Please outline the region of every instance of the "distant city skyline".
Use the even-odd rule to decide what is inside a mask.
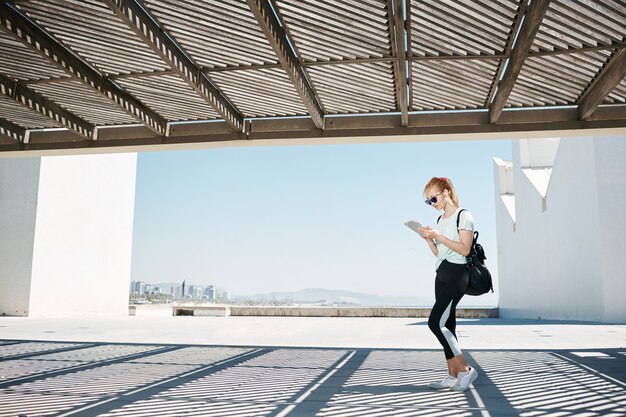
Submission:
[[[185,281],[181,284],[171,283],[157,283],[131,280],[130,285],[131,300],[144,299],[140,296],[148,296],[167,295],[167,302],[185,299],[212,302],[224,302],[234,304],[274,304],[278,303],[289,305],[295,304],[318,305],[400,306],[405,307],[412,307],[416,306],[423,307],[432,304],[433,298],[432,294],[426,294],[422,296],[411,295],[407,296],[388,296],[343,290],[336,290],[320,288],[308,288],[287,292],[270,292],[262,294],[238,295],[231,297],[228,291],[211,285],[205,286],[192,283],[187,285]],[[164,302],[164,297],[159,297],[152,301],[157,304]],[[185,284],[184,295],[182,288]]]
[[[233,296],[314,288],[354,291],[372,294],[425,296],[433,292],[434,258],[420,237],[403,224],[408,220],[417,220],[426,225],[434,225],[439,214],[423,203],[422,187],[433,175],[451,178],[459,194],[461,205],[473,212],[490,267],[497,277],[493,157],[511,160],[511,140],[483,140],[384,144],[225,148],[197,151],[179,151],[139,153],[138,164],[132,272],[132,279],[139,280],[149,277],[154,282],[176,280],[227,287]],[[497,304],[496,295],[467,298],[470,304]]]
[[[163,282],[151,282],[140,280],[130,280],[130,295],[159,294],[170,295],[175,299],[188,297],[192,299],[206,299],[210,301],[214,301],[219,299],[228,300],[230,294],[224,289],[211,284],[205,285],[194,283],[186,283],[185,279],[181,283]]]

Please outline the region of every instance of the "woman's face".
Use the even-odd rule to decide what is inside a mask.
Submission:
[[[437,210],[443,209],[445,202],[445,195],[444,191],[440,191],[437,187],[432,187],[425,191],[425,200],[429,202],[431,206]]]

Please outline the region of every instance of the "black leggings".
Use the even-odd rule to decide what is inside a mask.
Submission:
[[[446,359],[450,359],[462,353],[458,343],[455,331],[456,325],[455,311],[457,305],[463,296],[467,288],[469,280],[466,264],[455,264],[444,260],[440,265],[437,271],[435,282],[435,296],[436,300],[431,312],[428,323],[430,329],[435,335],[444,349]]]

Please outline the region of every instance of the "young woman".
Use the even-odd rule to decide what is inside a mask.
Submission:
[[[457,196],[451,181],[446,178],[432,178],[424,188],[425,203],[443,213],[434,228],[427,227],[418,229],[436,258],[435,301],[428,322],[429,327],[443,347],[447,362],[448,374],[442,381],[429,384],[432,389],[442,389],[449,388],[455,391],[466,391],[477,376],[477,371],[468,365],[459,347],[455,332],[456,324],[455,309],[467,289],[469,280],[465,257],[469,254],[472,242],[474,225],[472,215],[466,210],[461,212],[457,231],[457,217],[460,210]]]

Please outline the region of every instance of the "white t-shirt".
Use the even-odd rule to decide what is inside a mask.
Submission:
[[[449,239],[456,242],[460,242],[460,237],[457,228],[457,216],[461,208],[459,207],[450,217],[446,218],[442,216],[438,223],[433,228]],[[466,264],[466,260],[465,256],[452,250],[442,243],[435,241],[438,252],[436,259],[436,270],[444,259],[451,263],[460,264]],[[459,220],[459,230],[467,230],[474,231],[474,222],[473,217],[468,210],[464,210],[461,214]]]

